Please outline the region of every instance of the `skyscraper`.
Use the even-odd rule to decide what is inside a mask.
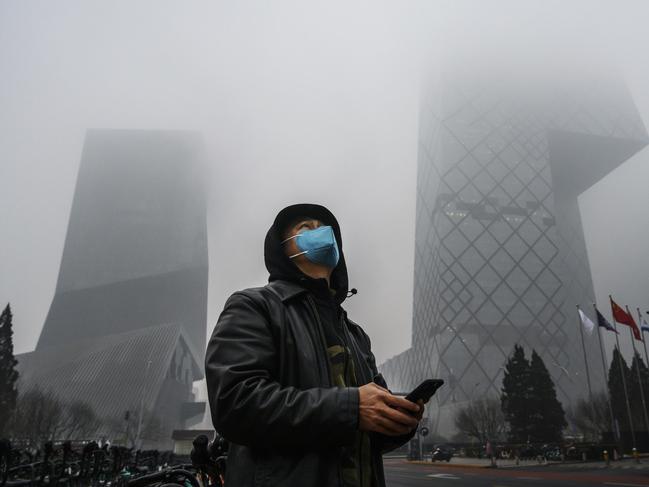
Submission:
[[[200,420],[204,405],[192,402],[192,382],[203,377],[202,367],[206,329],[208,269],[206,226],[205,169],[200,135],[192,132],[131,130],[90,130],[86,135],[55,294],[35,351],[17,356],[22,390],[36,387],[47,389],[65,401],[77,400],[88,403],[102,420],[119,423],[123,417],[153,412],[161,424],[168,447],[172,428],[185,427],[190,419]]]
[[[38,342],[37,349],[88,337],[95,337],[132,330],[162,323],[181,321],[197,350],[202,352],[205,346],[208,267],[204,183],[200,137],[196,133],[168,131],[90,130],[86,136],[55,295]]]
[[[433,401],[440,409],[432,426],[445,435],[453,430],[452,413],[458,405],[485,396],[499,397],[505,361],[516,343],[539,352],[554,378],[559,398],[565,403],[588,393],[575,305],[590,311],[594,292],[577,199],[579,195],[647,144],[647,134],[624,84],[607,76],[537,76],[532,72],[516,77],[493,71],[447,70],[437,81],[430,83],[423,97],[420,110],[412,347],[381,365],[381,370],[393,389],[408,390],[427,377],[445,378],[446,383]],[[601,368],[595,360],[591,369],[594,390],[603,388]],[[586,336],[586,346],[599,361],[595,338]]]

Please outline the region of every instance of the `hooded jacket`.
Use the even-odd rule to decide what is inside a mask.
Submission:
[[[341,471],[341,460],[344,448],[353,444],[358,429],[359,411],[359,387],[335,387],[332,383],[324,329],[316,309],[314,297],[315,287],[323,284],[302,273],[284,253],[281,244],[281,230],[293,217],[304,216],[316,218],[333,227],[341,256],[330,280],[336,303],[341,304],[347,296],[348,278],[339,225],[334,216],[324,206],[303,204],[287,207],[278,214],[265,239],[264,254],[270,282],[265,286],[235,292],[228,298],[207,346],[205,365],[207,387],[213,425],[230,443],[226,472],[226,484],[235,487],[283,486],[287,487],[334,486],[344,487]],[[378,373],[369,338],[360,326],[350,320],[343,308],[343,334],[353,354],[359,386],[374,381],[387,388],[383,377]],[[410,434],[394,437],[370,432],[373,482],[377,487],[385,487],[382,455],[408,441],[415,434],[415,429]]]

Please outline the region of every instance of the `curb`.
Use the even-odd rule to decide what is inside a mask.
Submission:
[[[424,461],[408,460],[404,460],[404,463],[432,466],[440,468],[464,468],[487,469],[495,468],[500,469],[513,469],[528,468],[532,467],[536,468],[540,467],[583,465],[588,464],[592,466],[601,466],[605,462],[599,461],[577,462],[553,462],[539,463],[524,465],[497,465],[493,467],[487,464],[453,463]],[[625,459],[628,461],[619,461],[611,462],[611,465],[607,468],[613,468],[618,467],[626,463],[630,463],[633,459]],[[647,468],[649,471],[649,466]]]
[[[488,464],[453,463],[423,461],[405,460],[406,463],[423,465],[434,466],[444,468],[448,467],[453,468],[499,469],[516,469],[534,467],[545,467],[553,465],[562,464],[559,462],[553,462],[515,465],[500,465],[492,466]]]
[[[482,469],[489,468],[494,468],[489,465],[477,464],[464,464],[441,462],[420,461],[412,460],[405,460],[405,463],[423,465],[439,467],[446,468],[446,467],[455,468],[478,468]]]

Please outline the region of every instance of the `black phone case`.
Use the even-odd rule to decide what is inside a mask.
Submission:
[[[420,384],[404,398],[412,402],[416,402],[420,399],[423,399],[425,403],[433,396],[439,387],[444,384],[444,381],[440,379],[429,379],[424,381]]]

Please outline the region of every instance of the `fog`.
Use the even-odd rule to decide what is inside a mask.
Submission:
[[[411,336],[419,96],[428,78],[448,59],[460,57],[468,62],[501,70],[505,76],[515,73],[523,61],[548,64],[547,78],[562,75],[552,56],[564,60],[578,54],[580,62],[620,72],[646,125],[649,121],[649,76],[646,23],[649,6],[644,2],[455,2],[237,2],[69,2],[1,1],[0,6],[0,189],[0,304],[12,303],[16,353],[33,350],[53,297],[85,133],[87,128],[186,129],[202,132],[210,162],[208,223],[210,271],[207,334],[211,330],[228,295],[237,289],[266,283],[262,240],[277,211],[295,202],[318,202],[332,209],[341,223],[351,285],[360,291],[344,305],[369,334],[379,363],[409,347]],[[604,310],[610,293],[622,304],[649,309],[647,243],[649,239],[649,148],[645,148],[579,197],[597,300]]]

